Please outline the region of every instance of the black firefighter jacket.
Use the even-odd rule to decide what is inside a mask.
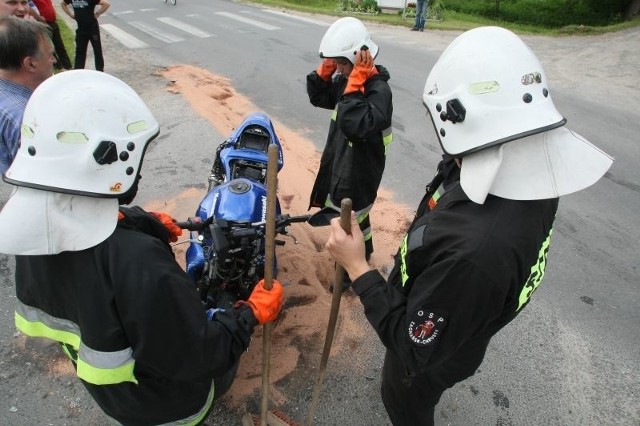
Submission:
[[[342,95],[347,83],[347,78],[338,74],[330,81],[325,81],[314,71],[307,75],[307,90],[311,104],[317,107],[335,109],[322,157],[320,167],[310,197],[310,207],[324,207],[328,194],[334,205],[339,206],[343,198],[351,198],[354,210],[359,211],[374,203],[385,166],[385,148],[391,140],[391,129],[393,108],[391,90],[388,84],[390,76],[385,67],[376,64],[378,73],[367,80],[364,85],[364,93],[359,92]]]
[[[558,199],[527,201],[509,200],[489,195],[482,206],[467,199],[459,184],[459,170],[455,167],[452,174],[432,197],[426,196],[396,256],[395,264],[387,283],[377,271],[367,272],[353,282],[353,289],[359,295],[368,319],[386,347],[401,360],[409,377],[426,372],[429,368],[441,365],[466,347],[473,347],[475,342],[486,341],[515,317],[528,302],[533,292],[541,283],[545,269],[553,224],[558,205]],[[468,370],[463,377],[474,373]],[[466,366],[454,365],[462,370]]]
[[[79,378],[105,413],[125,425],[154,425],[186,420],[183,424],[193,424],[205,415],[213,397],[212,378],[221,376],[231,368],[248,346],[256,320],[249,308],[219,313],[210,322],[192,283],[176,262],[167,241],[168,233],[161,224],[140,208],[124,209],[126,216],[109,238],[96,246],[82,251],[61,253],[56,255],[16,256],[16,292],[19,300],[16,311],[16,324],[26,334],[53,338],[63,343],[63,348],[74,362]]]

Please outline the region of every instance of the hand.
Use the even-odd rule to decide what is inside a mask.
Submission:
[[[374,66],[374,61],[369,49],[361,49],[356,55],[356,60],[353,69],[349,75],[347,87],[345,89],[344,93],[364,92],[364,84],[369,77],[375,72],[378,72]]]
[[[175,220],[169,215],[165,213],[159,212],[148,212],[152,215],[159,221],[160,221],[169,232],[169,242],[175,242],[179,239],[177,238],[182,235],[183,230],[175,224]]]
[[[282,301],[283,289],[281,284],[275,278],[272,283],[272,289],[268,290],[264,288],[264,279],[258,282],[246,303],[250,306],[259,324],[262,324],[273,321],[277,318],[282,306]]]
[[[322,62],[317,68],[316,72],[324,81],[329,81],[337,69],[337,65],[334,59],[329,58],[325,58]]]
[[[340,218],[335,218],[331,220],[331,234],[326,244],[326,248],[335,260],[344,267],[353,282],[359,277],[370,269],[365,257],[365,250],[364,237],[359,227],[355,214],[352,211],[351,220],[351,234],[347,234],[343,229],[340,223]]]

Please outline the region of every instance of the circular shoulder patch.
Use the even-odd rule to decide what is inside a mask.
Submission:
[[[408,336],[413,343],[419,346],[426,346],[434,344],[447,323],[445,317],[435,312],[424,309],[419,309],[413,316],[408,327]]]

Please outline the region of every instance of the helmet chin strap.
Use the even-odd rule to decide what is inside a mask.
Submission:
[[[139,181],[141,180],[141,176],[139,173],[136,178],[134,183],[130,189],[130,190],[121,197],[118,198],[119,204],[120,205],[129,205],[135,198],[137,194],[139,186]]]

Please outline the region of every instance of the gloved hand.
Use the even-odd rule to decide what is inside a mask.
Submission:
[[[175,224],[175,220],[169,215],[165,213],[159,212],[148,212],[152,215],[159,221],[160,221],[169,232],[169,242],[176,242],[181,235],[183,230]]]
[[[359,91],[364,93],[364,84],[369,77],[378,73],[378,72],[374,65],[374,61],[369,50],[367,49],[361,49],[356,55],[356,61],[352,71],[349,76],[347,85],[344,91],[345,94],[352,93]]]
[[[326,81],[330,81],[337,68],[337,65],[334,59],[328,58],[324,58],[321,64],[317,68],[316,72],[322,79]]]
[[[283,291],[282,286],[275,278],[272,283],[272,289],[267,291],[264,287],[264,280],[258,282],[246,303],[250,306],[259,324],[262,324],[273,321],[277,318],[282,306],[282,299]]]

